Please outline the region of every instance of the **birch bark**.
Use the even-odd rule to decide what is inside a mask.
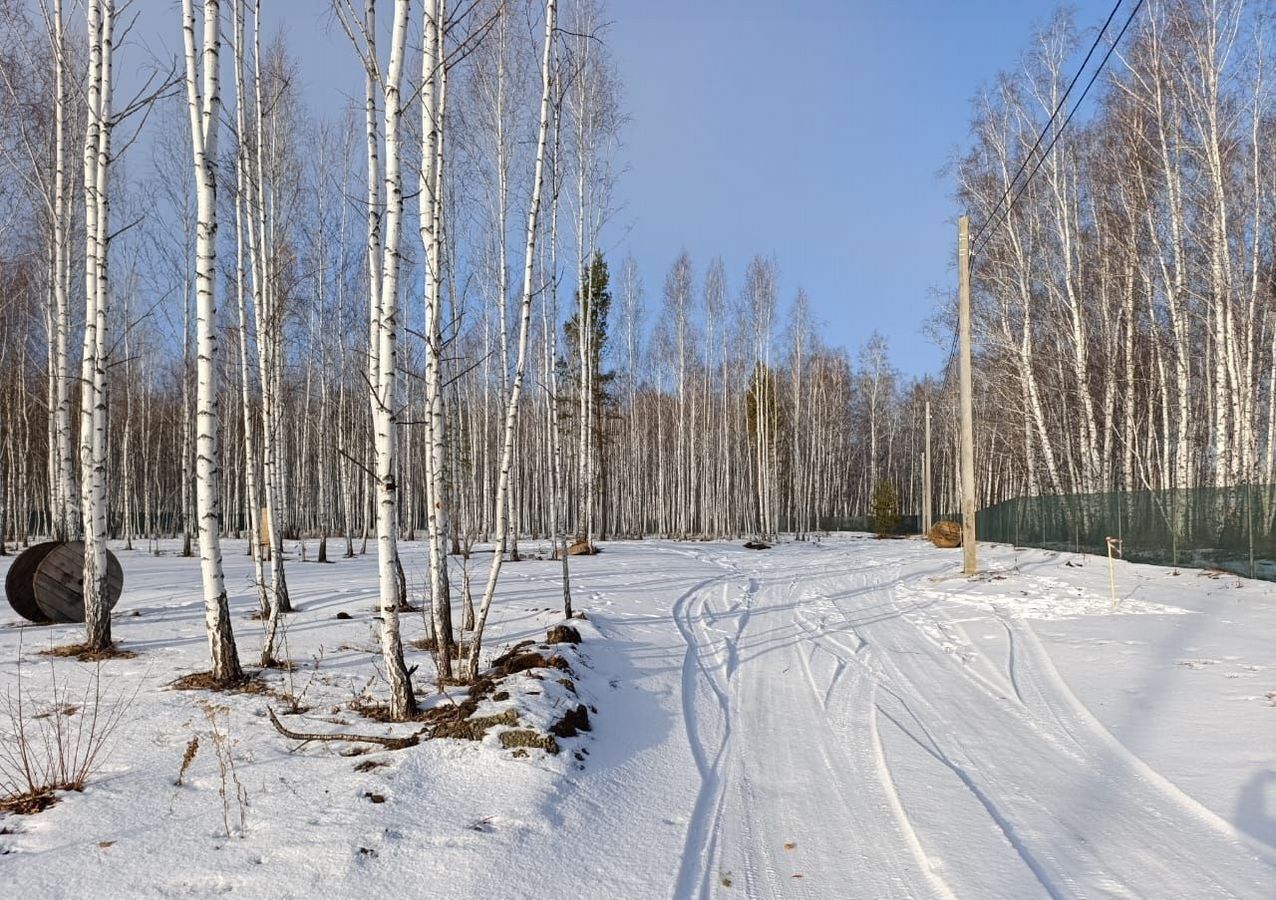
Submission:
[[[204,0],[202,64],[197,62],[193,0],[182,0],[187,95],[191,128],[193,165],[197,191],[196,287],[197,299],[197,370],[196,499],[206,623],[212,660],[212,679],[222,685],[243,680],[231,623],[223,573],[220,533],[221,502],[218,485],[221,456],[217,431],[219,413],[218,354],[215,293],[217,212],[215,166],[220,120],[219,67],[220,29],[218,0]]]

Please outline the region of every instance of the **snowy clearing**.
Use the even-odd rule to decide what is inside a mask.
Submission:
[[[28,898],[69,896],[410,897],[1270,897],[1276,882],[1276,712],[1269,636],[1276,632],[1276,584],[1117,563],[1117,610],[1111,608],[1106,560],[981,546],[983,578],[958,578],[958,554],[915,542],[846,537],[755,552],[727,543],[610,543],[599,557],[573,559],[573,585],[584,642],[571,657],[577,693],[594,708],[592,733],[563,739],[559,755],[501,747],[496,728],[481,741],[430,740],[410,749],[345,756],[349,743],[295,744],[276,733],[264,715],[274,696],[173,691],[168,682],[208,666],[197,560],[119,551],[127,582],[113,625],[118,642],[138,656],[102,664],[113,696],[138,693],[109,761],[85,789],[37,815],[0,817],[0,886]],[[407,734],[349,711],[380,662],[370,615],[378,587],[371,557],[292,565],[287,651],[308,712],[285,720],[297,730]],[[490,657],[558,622],[560,566],[544,559],[508,565],[494,612]],[[6,608],[0,618],[0,685],[14,693],[20,647],[25,690],[42,695],[52,667],[82,686],[93,667],[37,655],[40,649],[80,639],[77,626],[26,627]],[[249,561],[238,544],[226,560],[241,654],[251,660],[260,637]],[[520,681],[527,723],[569,701],[553,679]],[[435,704],[426,654],[410,651],[420,695]],[[235,768],[225,806],[214,733],[220,734]],[[409,579],[418,589],[425,576],[424,551],[404,545]],[[192,736],[202,741],[180,787],[174,784]],[[405,641],[424,631],[420,614],[404,616]],[[281,691],[289,675],[275,671],[265,677]]]

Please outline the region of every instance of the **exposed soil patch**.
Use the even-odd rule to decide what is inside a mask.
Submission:
[[[505,677],[509,675],[527,671],[532,669],[551,668],[569,673],[573,672],[564,658],[556,654],[547,656],[540,652],[530,651],[517,654],[510,658],[493,673],[498,677]]]
[[[180,677],[169,684],[172,690],[187,691],[200,690],[218,692],[254,694],[272,694],[271,688],[254,673],[247,674],[238,681],[227,683],[215,679],[211,672],[197,672]]]
[[[430,636],[409,641],[409,646],[420,651],[435,653],[438,649],[437,638]],[[469,653],[470,645],[467,641],[459,643],[453,643],[450,649],[450,656],[454,659],[460,659]]]
[[[39,651],[39,655],[58,658],[73,658],[81,662],[97,662],[118,659],[131,659],[137,656],[135,652],[121,648],[115,645],[103,650],[92,650],[84,643],[77,643],[52,647]]]
[[[581,636],[578,630],[572,626],[563,624],[551,627],[547,632],[546,643],[551,644],[577,644],[581,643]]]
[[[495,715],[478,717],[456,718],[440,722],[432,729],[429,736],[433,738],[454,738],[478,741],[483,739],[492,727],[500,725],[518,725],[517,712],[512,708]]]
[[[577,704],[575,708],[566,714],[550,728],[551,733],[557,737],[566,738],[575,736],[581,732],[592,730],[587,709],[583,704]]]
[[[500,733],[499,738],[502,747],[506,749],[525,748],[540,749],[551,755],[557,755],[560,749],[556,739],[551,735],[544,735],[530,729],[511,729]]]
[[[507,661],[521,652],[526,648],[534,645],[535,641],[529,639],[518,642],[505,653],[493,660],[492,667],[494,671],[500,670]]]
[[[353,699],[349,704],[349,709],[363,717],[378,722],[390,724],[403,721],[414,722],[424,721],[427,714],[426,711],[419,710],[410,715],[407,719],[397,719],[391,715],[391,708],[388,703],[376,702],[364,697]]]
[[[33,792],[29,792],[0,800],[0,812],[21,815],[34,815],[56,804],[59,800],[55,789],[50,788]]]

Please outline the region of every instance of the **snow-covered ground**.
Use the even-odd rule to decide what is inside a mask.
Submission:
[[[213,695],[167,689],[173,678],[207,667],[196,560],[118,551],[127,579],[113,631],[136,658],[102,664],[112,697],[136,695],[112,755],[87,789],[36,815],[0,817],[0,890],[12,897],[400,897],[499,898],[821,897],[825,898],[1274,897],[1276,867],[1276,584],[1117,563],[1114,610],[1105,559],[981,546],[982,578],[960,579],[958,551],[849,536],[755,552],[727,543],[612,542],[599,557],[573,559],[573,581],[584,641],[573,661],[575,690],[594,709],[592,733],[561,740],[560,754],[501,748],[498,726],[481,743],[440,738],[403,750],[345,756],[351,745],[286,741],[264,718],[269,694]],[[266,676],[276,691],[304,692],[305,715],[284,717],[294,730],[403,734],[412,729],[371,722],[348,708],[367,689],[381,695],[371,609],[376,593],[374,559],[292,564],[287,653],[296,669]],[[531,560],[506,567],[489,643],[493,655],[559,621],[558,563]],[[38,649],[79,639],[75,626],[25,627],[7,607],[0,611],[0,691],[16,692],[19,652],[24,688],[39,696],[52,668],[82,686],[92,667],[38,656]],[[247,557],[227,552],[234,618],[245,661],[255,658],[260,639]],[[520,682],[526,720],[571,701],[550,680]],[[427,654],[410,650],[421,695],[435,703]],[[404,545],[409,580],[423,583],[424,551]],[[216,735],[235,764],[224,805]],[[202,742],[181,787],[174,784],[191,737]],[[407,640],[425,630],[420,616],[407,616]]]

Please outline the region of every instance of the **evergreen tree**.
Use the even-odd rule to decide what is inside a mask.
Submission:
[[[608,346],[609,317],[612,301],[607,263],[600,250],[595,252],[582,283],[586,286],[584,302],[589,331],[589,354],[588,367],[593,383],[596,409],[602,410],[614,407],[614,397],[610,388],[615,378],[615,371],[603,371],[602,365]],[[571,393],[578,394],[581,380],[580,349],[581,324],[580,319],[581,293],[578,289],[574,298],[574,312],[564,325],[568,356],[564,363],[565,384]]]
[[[568,396],[578,398],[579,403],[565,402],[561,405],[570,420],[574,412],[578,441],[578,471],[582,507],[580,517],[581,537],[589,541],[594,533],[592,523],[605,524],[601,533],[604,538],[608,499],[605,495],[606,456],[603,451],[607,419],[615,417],[616,397],[611,387],[616,373],[602,369],[608,342],[608,320],[612,301],[607,264],[601,252],[596,250],[588,266],[581,274],[581,286],[574,297],[574,312],[564,325],[568,359],[559,361],[561,379]]]
[[[890,482],[879,482],[873,490],[870,510],[874,531],[879,536],[886,536],[898,534],[902,523],[899,492]]]

